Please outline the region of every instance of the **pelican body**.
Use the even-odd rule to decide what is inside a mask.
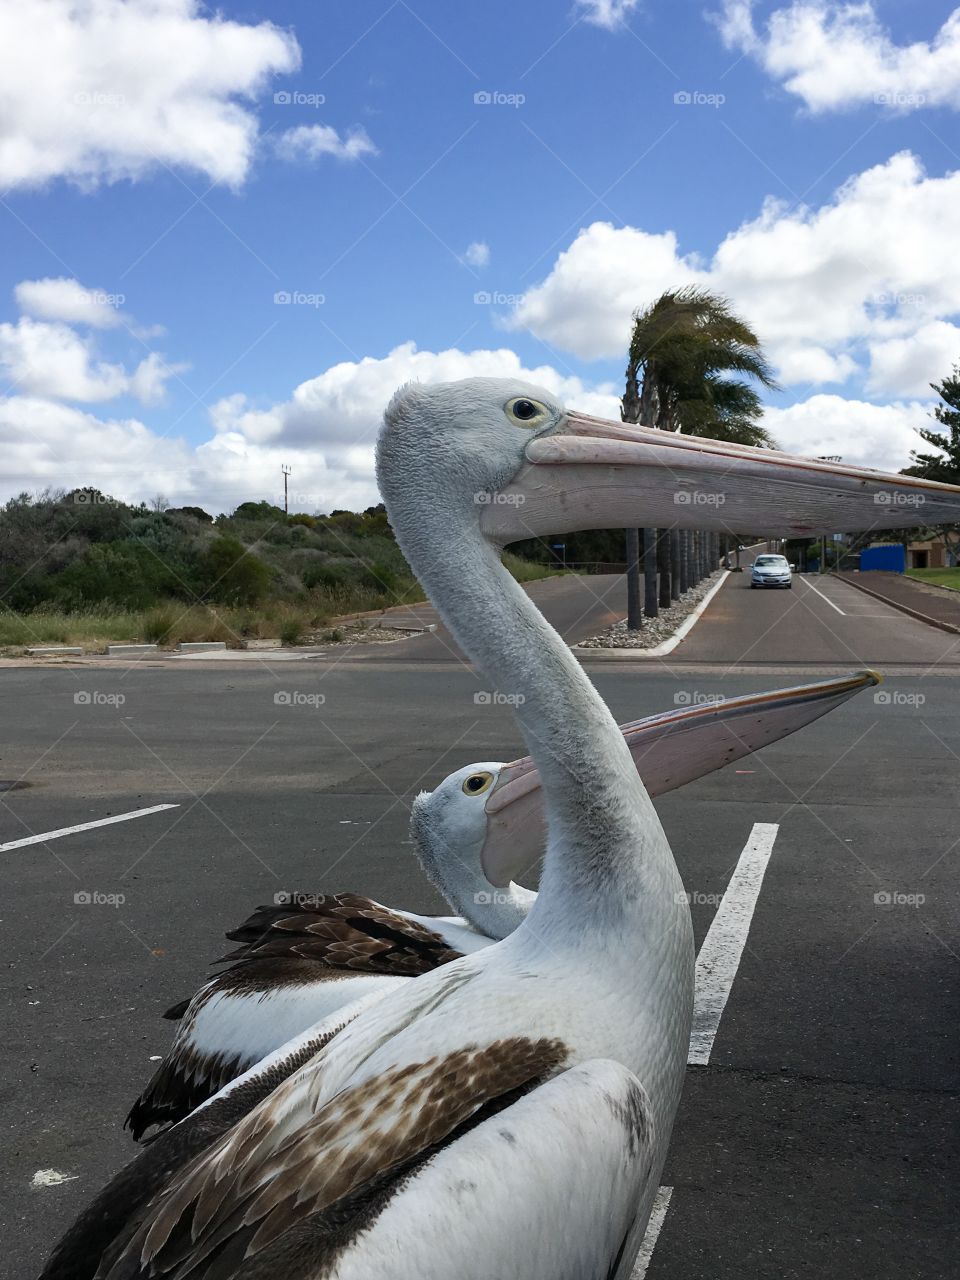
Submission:
[[[225,1131],[209,1123],[216,1100],[174,1128],[160,1154],[117,1178],[58,1246],[44,1276],[213,1280],[314,1280],[406,1275],[423,1280],[626,1280],[633,1266],[660,1177],[684,1076],[693,1001],[693,939],[687,900],[673,856],[623,735],[576,660],[499,561],[503,544],[539,528],[569,531],[606,524],[640,492],[650,499],[651,523],[663,523],[664,498],[651,497],[717,453],[706,441],[671,448],[670,471],[657,462],[650,434],[579,418],[538,388],[503,380],[473,379],[443,386],[401,388],[389,406],[378,446],[378,477],[398,544],[460,645],[513,704],[542,788],[548,831],[539,893],[524,921],[501,942],[461,957],[382,997],[305,1057],[298,1069]],[[882,524],[874,494],[909,482],[872,473],[847,485],[844,470],[741,450],[726,461],[743,512],[746,486],[760,486],[757,502],[772,530]],[[923,521],[960,517],[960,491],[931,485]],[[670,519],[720,526],[718,506],[671,505]],[[488,880],[514,876],[509,856],[494,866],[484,850],[480,860]],[[892,503],[889,522],[902,523],[906,507]]]

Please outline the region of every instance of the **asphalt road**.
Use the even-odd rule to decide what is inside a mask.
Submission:
[[[955,1189],[959,1184],[957,1025],[960,1021],[957,766],[960,759],[960,686],[949,660],[931,665],[953,640],[899,615],[867,618],[837,591],[839,615],[800,584],[791,592],[752,592],[732,577],[671,662],[593,665],[590,673],[620,721],[710,696],[797,683],[812,662],[845,668],[897,662],[887,684],[757,757],[662,799],[659,806],[692,902],[697,944],[701,943],[754,823],[780,824],[747,942],[708,1067],[691,1067],[664,1182],[675,1190],[647,1274],[650,1280],[953,1277],[960,1243]],[[471,759],[510,758],[523,750],[508,709],[474,702],[486,682],[456,662],[311,662],[1,670],[0,779],[23,778],[30,786],[0,795],[0,843],[163,803],[177,808],[5,852],[3,1098],[4,1276],[31,1276],[63,1226],[133,1149],[121,1119],[170,1040],[161,1010],[196,987],[225,930],[280,889],[355,890],[422,911],[441,906],[412,863],[405,824],[411,796]],[[70,1180],[35,1189],[36,1172],[53,1169]],[[76,894],[124,897],[118,904],[75,901]]]

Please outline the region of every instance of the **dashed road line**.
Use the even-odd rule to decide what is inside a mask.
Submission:
[[[694,1012],[688,1063],[694,1065],[707,1065],[724,1010],[738,969],[766,869],[779,829],[779,824],[755,823],[696,959]]]
[[[837,605],[825,594],[811,583],[804,577],[800,577],[799,580],[828,604],[832,608],[842,616],[847,616],[844,610]]]

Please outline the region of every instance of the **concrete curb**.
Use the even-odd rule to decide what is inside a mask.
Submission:
[[[640,649],[620,648],[581,648],[577,646],[571,646],[572,651],[579,661],[590,660],[599,656],[601,661],[632,661],[662,657],[671,653],[686,637],[724,584],[732,571],[724,570],[718,580],[671,636],[654,647]]]
[[[854,588],[923,623],[951,634],[960,634],[960,626],[938,620],[899,602],[893,601],[888,597],[863,585],[858,581],[853,581],[851,577],[843,577],[833,574],[829,574],[838,580]]]

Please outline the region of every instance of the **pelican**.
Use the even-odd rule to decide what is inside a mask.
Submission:
[[[151,1126],[175,1122],[295,1036],[368,995],[382,995],[416,976],[508,936],[524,919],[537,895],[514,882],[497,888],[482,874],[482,850],[494,866],[507,855],[525,870],[541,860],[545,839],[542,791],[535,763],[529,755],[512,763],[476,762],[449,774],[432,793],[420,793],[412,808],[414,850],[424,873],[458,916],[425,916],[384,905],[358,894],[291,893],[257,911],[227,937],[244,945],[224,958],[232,966],[204,984],[192,999],[172,1008],[165,1017],[180,1020],[174,1043],[125,1120],[136,1141]],[[677,708],[620,726],[648,795],[658,797],[784,737],[819,718],[880,678],[870,671],[798,687]]]
[[[543,789],[548,835],[538,896],[521,925],[502,941],[444,965],[367,1006],[235,1125],[198,1149],[196,1134],[213,1102],[169,1133],[195,1145],[192,1160],[144,1190],[143,1168],[117,1181],[58,1246],[45,1276],[164,1277],[364,1280],[401,1271],[420,1280],[550,1280],[629,1276],[653,1202],[684,1077],[693,998],[693,938],[687,901],[671,851],[620,730],[575,658],[499,561],[503,544],[538,531],[569,531],[637,520],[637,494],[646,499],[645,521],[721,527],[719,504],[674,506],[665,495],[678,480],[727,486],[725,521],[775,531],[902,524],[905,506],[875,504],[876,492],[925,489],[924,523],[958,519],[960,490],[606,423],[569,413],[541,389],[507,380],[475,379],[441,386],[408,386],[394,395],[378,444],[378,476],[401,549],[462,648],[512,700]],[[496,885],[516,874],[509,855],[493,861],[482,852],[483,873]]]

